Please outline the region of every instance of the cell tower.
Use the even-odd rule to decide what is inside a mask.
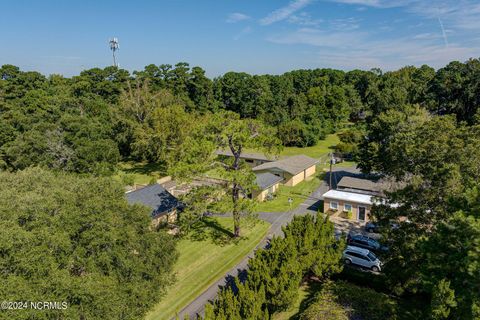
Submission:
[[[111,51],[112,49],[113,59],[113,66],[118,67],[116,60],[115,52],[119,49],[119,43],[118,38],[114,37],[112,38],[111,38],[109,42],[110,46]]]

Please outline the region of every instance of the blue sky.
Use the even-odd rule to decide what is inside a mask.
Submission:
[[[108,47],[108,38],[118,36],[120,43],[118,58],[121,67],[130,70],[138,70],[149,64],[175,63],[183,61],[205,68],[209,76],[216,76],[229,71],[243,71],[256,74],[270,73],[277,74],[294,69],[330,67],[345,70],[379,68],[390,70],[406,65],[421,65],[425,63],[437,68],[453,60],[463,60],[480,56],[480,0],[199,0],[116,1],[104,0],[60,1],[46,0],[38,1],[4,0],[0,3],[0,64],[15,64],[26,70],[37,70],[45,74],[58,73],[70,76],[90,67],[104,67],[111,64],[111,54]]]

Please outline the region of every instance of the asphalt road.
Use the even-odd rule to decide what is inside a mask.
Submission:
[[[226,285],[235,277],[246,270],[250,258],[254,256],[255,251],[259,248],[265,248],[272,236],[277,235],[283,235],[282,227],[292,220],[293,216],[298,215],[313,214],[317,213],[320,202],[324,193],[328,191],[329,173],[327,173],[325,179],[319,187],[296,208],[286,212],[263,212],[259,213],[259,218],[272,224],[266,237],[259,243],[255,249],[251,252],[238,264],[233,268],[222,278],[213,284],[193,301],[178,313],[181,320],[188,314],[192,320],[198,314],[203,314],[204,307],[206,303],[214,299],[221,287]],[[355,168],[334,168],[332,179],[332,184],[334,188],[342,176],[351,176],[358,175],[359,171]]]

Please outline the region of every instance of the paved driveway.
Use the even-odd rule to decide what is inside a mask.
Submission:
[[[204,307],[207,302],[214,300],[220,288],[228,284],[233,278],[245,272],[248,264],[248,260],[253,256],[255,251],[259,248],[265,248],[269,240],[274,235],[284,235],[281,228],[292,220],[294,215],[316,214],[323,203],[322,195],[329,190],[328,184],[329,180],[329,173],[327,173],[325,180],[314,192],[297,207],[292,210],[285,212],[263,212],[259,213],[259,218],[272,224],[266,237],[259,243],[255,249],[251,252],[238,264],[233,268],[222,278],[213,284],[185,308],[178,313],[181,320],[188,314],[192,318],[198,314],[203,314]],[[342,176],[358,176],[359,170],[355,168],[334,168],[332,175],[332,184],[334,188]],[[348,231],[348,227],[338,225],[337,231]],[[357,225],[351,225],[352,229]]]

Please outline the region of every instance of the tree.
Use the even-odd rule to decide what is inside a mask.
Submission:
[[[66,302],[69,307],[63,310],[13,310],[2,310],[3,317],[19,319],[50,319],[54,318],[77,319],[140,319],[158,299],[172,280],[172,266],[176,259],[175,240],[163,231],[157,232],[150,228],[149,209],[138,205],[130,207],[125,200],[123,187],[107,178],[82,177],[61,173],[54,173],[36,167],[14,173],[0,173],[0,226],[3,230],[0,234],[0,268],[3,274],[0,293],[4,299],[12,301],[53,301]]]
[[[213,169],[217,169],[222,179],[226,180],[228,185],[224,195],[218,205],[219,210],[223,212],[232,212],[234,223],[234,237],[240,237],[240,220],[242,215],[247,215],[252,211],[253,200],[249,199],[249,195],[255,187],[255,177],[250,167],[241,158],[242,153],[247,149],[264,150],[268,153],[273,151],[280,146],[271,127],[266,127],[259,121],[248,119],[241,119],[238,114],[231,112],[220,112],[213,115],[204,117],[196,122],[198,126],[193,125],[190,129],[192,135],[177,147],[171,160],[170,172],[175,176],[181,178],[190,178],[202,172]],[[233,156],[218,162],[216,150],[228,150]]]
[[[341,258],[344,247],[344,243],[336,239],[332,235],[334,232],[334,226],[328,217],[306,215],[304,216],[295,216],[289,224],[283,228],[286,240],[290,238],[294,240],[296,244],[296,250],[298,254],[298,259],[305,273],[310,273],[321,279],[326,278],[333,274],[342,271]]]
[[[431,311],[432,319],[437,320],[447,319],[450,313],[450,309],[456,307],[455,295],[454,291],[450,287],[450,283],[443,278],[435,287],[432,294]]]
[[[115,130],[117,134],[117,140],[126,155],[130,155],[139,160],[145,160],[165,164],[169,153],[169,149],[175,148],[175,144],[182,140],[189,129],[190,116],[185,110],[185,106],[182,100],[173,94],[169,90],[163,89],[154,92],[150,87],[149,79],[141,81],[137,81],[134,85],[128,84],[128,89],[122,92],[119,101],[120,101],[119,110],[115,115],[116,119]]]
[[[385,228],[385,237],[391,240],[390,258],[385,268],[391,287],[399,294],[405,290],[426,293],[430,295],[441,293],[441,297],[434,297],[432,308],[441,316],[448,309],[434,304],[449,295],[443,283],[443,288],[436,287],[444,279],[455,294],[456,309],[449,308],[454,318],[474,319],[474,311],[478,303],[477,294],[480,289],[477,285],[480,275],[477,267],[478,255],[473,248],[478,237],[478,182],[480,178],[480,127],[458,124],[453,116],[430,116],[416,108],[401,112],[390,110],[378,116],[377,120],[372,122],[368,138],[363,146],[373,156],[360,164],[369,171],[373,170],[399,182],[396,188],[387,192],[386,205],[373,206],[372,215],[382,224],[387,226],[390,220],[409,219],[401,224],[398,229]]]
[[[222,290],[213,306],[209,306],[208,313],[216,315],[210,319],[249,319],[253,320],[268,319],[271,314],[288,309],[298,299],[298,288],[304,276],[313,274],[320,278],[325,279],[330,275],[341,270],[340,260],[344,245],[343,240],[336,240],[334,236],[333,224],[326,218],[307,216],[297,216],[284,228],[285,238],[275,237],[271,240],[268,248],[256,250],[255,257],[249,260],[246,277],[242,279],[235,278],[231,285]]]

